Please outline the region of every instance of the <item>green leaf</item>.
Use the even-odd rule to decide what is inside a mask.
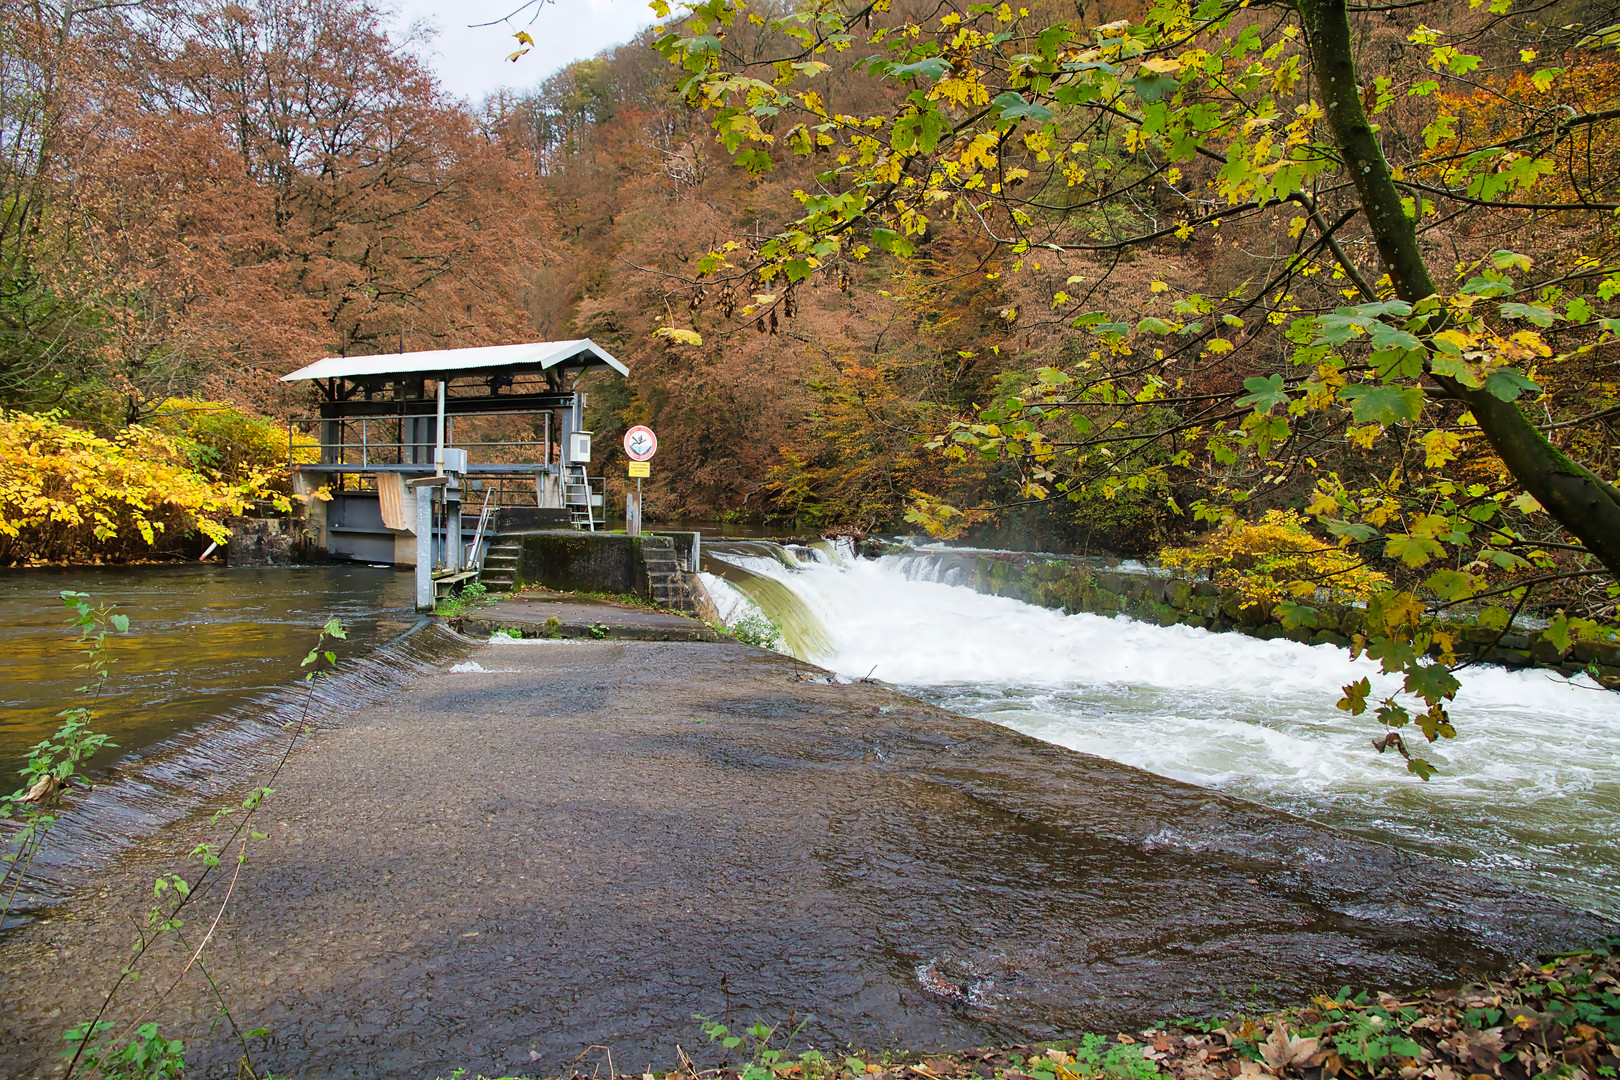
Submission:
[[[1418,388],[1387,385],[1373,386],[1361,384],[1352,384],[1341,389],[1339,397],[1351,403],[1352,416],[1359,423],[1375,422],[1387,427],[1400,421],[1415,421],[1421,413],[1425,400],[1423,392]]]
[[[884,76],[890,78],[907,78],[920,76],[936,82],[951,73],[951,64],[943,58],[933,57],[910,64],[888,66],[883,72]]]
[[[1378,529],[1366,523],[1351,522],[1340,519],[1327,519],[1323,518],[1321,523],[1334,535],[1342,538],[1347,537],[1357,542],[1364,542],[1382,535]]]
[[[1366,700],[1371,691],[1370,680],[1365,677],[1355,682],[1342,687],[1344,697],[1337,703],[1336,708],[1358,716],[1366,710]]]
[[[995,97],[992,104],[1000,108],[999,119],[1010,122],[1025,119],[1040,123],[1044,123],[1054,119],[1054,115],[1050,109],[1040,104],[1027,101],[1020,93],[1009,91]]]
[[[1506,629],[1509,624],[1510,612],[1502,607],[1493,605],[1485,608],[1478,615],[1476,621],[1481,628],[1498,631]]]
[[[897,231],[884,228],[874,228],[872,235],[872,241],[875,246],[903,258],[915,255],[915,246]]]
[[[1423,584],[1443,600],[1452,601],[1465,599],[1475,594],[1479,587],[1479,580],[1472,575],[1448,568],[1437,570]]]
[[[1467,280],[1463,287],[1462,291],[1468,294],[1489,297],[1511,294],[1516,291],[1512,284],[1499,280],[1476,276]]]
[[[1503,249],[1499,249],[1491,253],[1490,260],[1493,267],[1500,271],[1515,269],[1528,273],[1532,268],[1534,262],[1528,257],[1521,254]]]
[[[127,633],[129,626],[129,620],[127,616],[120,614],[115,614],[110,617],[109,621],[116,631],[120,633]]]
[[[1415,568],[1424,565],[1433,557],[1443,557],[1444,549],[1430,537],[1399,534],[1388,536],[1384,556],[1391,558],[1398,558],[1409,567]]]
[[[1442,700],[1451,700],[1461,686],[1447,665],[1439,663],[1413,665],[1408,671],[1404,683],[1405,690],[1432,705]]]
[[[1552,325],[1556,317],[1552,309],[1544,306],[1519,303],[1502,303],[1499,308],[1501,315],[1505,318],[1526,320],[1537,326],[1548,327]]]
[[[1315,608],[1286,600],[1278,604],[1274,612],[1288,631],[1303,627],[1315,629],[1319,626],[1318,612]]]
[[[1286,405],[1289,397],[1284,389],[1284,380],[1282,374],[1274,374],[1263,377],[1252,377],[1244,380],[1244,388],[1250,392],[1235,403],[1239,406],[1251,406],[1258,412],[1268,412],[1277,405]]]
[[[1484,381],[1484,389],[1502,401],[1509,402],[1516,400],[1524,391],[1541,392],[1542,388],[1535,382],[1513,368],[1503,367],[1491,372]]]

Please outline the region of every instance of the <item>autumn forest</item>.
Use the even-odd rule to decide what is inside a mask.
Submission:
[[[276,378],[312,357],[589,336],[629,364],[631,379],[592,387],[591,426],[608,441],[634,422],[654,425],[665,447],[647,502],[653,518],[760,521],[798,530],[912,531],[1060,550],[1152,555],[1286,581],[1297,598],[1323,588],[1384,597],[1401,670],[1448,649],[1420,628],[1425,611],[1485,602],[1590,624],[1613,615],[1620,536],[1612,424],[1620,417],[1614,336],[1620,16],[1602,3],[1203,4],[754,6],[720,0],[670,11],[639,39],[545,77],[532,91],[466,105],[439,88],[411,42],[391,40],[371,8],[346,0],[7,3],[0,54],[0,404],[57,425],[52,438],[126,445],[134,428],[199,442],[183,402],[219,403],[268,428],[304,404]],[[231,463],[243,498],[274,488],[275,439],[260,434],[262,453]]]

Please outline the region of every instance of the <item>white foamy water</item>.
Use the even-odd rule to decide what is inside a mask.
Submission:
[[[1383,730],[1367,716],[1353,717],[1334,708],[1343,684],[1368,676],[1379,699],[1400,685],[1369,660],[1352,661],[1344,650],[1083,614],[1071,615],[934,581],[927,554],[855,560],[825,547],[784,552],[773,545],[752,543],[711,546],[729,581],[712,586],[729,620],[756,603],[783,627],[784,649],[853,678],[870,674],[939,704],[993,721],[1050,742],[1237,795],[1469,866],[1596,910],[1620,914],[1620,697],[1581,677],[1487,667],[1466,669],[1452,712],[1459,736],[1430,745],[1411,727],[1406,732],[1442,772],[1427,784],[1409,775],[1398,755],[1375,753],[1370,739]]]

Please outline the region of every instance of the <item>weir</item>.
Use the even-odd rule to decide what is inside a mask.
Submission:
[[[705,583],[727,623],[757,609],[781,628],[784,650],[854,679],[871,676],[943,707],[995,722],[1046,741],[1237,795],[1410,850],[1473,868],[1599,911],[1620,912],[1620,787],[1607,770],[1620,756],[1620,699],[1586,677],[1478,664],[1458,671],[1462,685],[1452,709],[1459,735],[1425,747],[1442,772],[1427,784],[1407,774],[1398,758],[1371,750],[1376,724],[1336,709],[1340,686],[1366,676],[1376,697],[1400,691],[1398,679],[1340,647],[1156,624],[1122,616],[1068,613],[968,588],[957,553],[916,548],[874,558],[858,557],[850,544],[711,541],[705,545]]]

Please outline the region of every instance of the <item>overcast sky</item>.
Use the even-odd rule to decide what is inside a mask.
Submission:
[[[396,28],[401,30],[420,20],[438,32],[425,52],[446,89],[475,103],[502,86],[528,90],[569,62],[589,57],[628,39],[655,19],[645,0],[552,0],[535,14],[532,8],[514,17],[510,24],[472,29],[468,25],[505,17],[522,0],[465,0],[394,0]],[[511,34],[520,29],[529,31],[537,47],[513,64],[504,59],[518,47]]]

